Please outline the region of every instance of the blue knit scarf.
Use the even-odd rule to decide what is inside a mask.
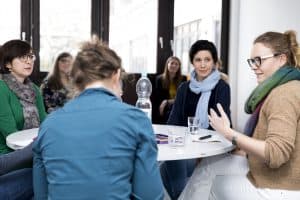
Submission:
[[[195,116],[197,118],[199,118],[200,122],[200,128],[208,128],[209,126],[208,113],[208,105],[211,93],[211,92],[215,87],[219,81],[220,79],[220,74],[218,70],[214,69],[213,70],[210,75],[203,80],[199,82],[196,78],[196,73],[194,69],[191,73],[189,87],[191,91],[197,94],[201,93],[201,95],[198,101]]]

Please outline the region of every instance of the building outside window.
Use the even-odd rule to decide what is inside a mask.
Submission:
[[[4,44],[6,41],[14,39],[20,39],[20,18],[21,20],[20,13],[20,0],[12,0],[8,1],[5,1],[5,3],[2,2],[2,4],[0,7],[0,25],[1,29],[0,34],[0,45]]]
[[[157,0],[111,0],[110,5],[109,45],[113,49],[122,57],[122,64],[126,71],[130,73],[140,73],[144,72],[151,73],[156,73],[156,49],[157,41],[156,43],[157,33]]]
[[[189,74],[193,68],[189,60],[188,52],[192,44],[196,41],[200,39],[205,39],[214,42],[218,50],[218,53],[220,53],[221,18],[221,14],[222,0],[209,0],[211,1],[203,0],[175,0],[174,11],[174,35],[173,54],[181,59],[182,63],[182,70],[183,74]]]
[[[49,1],[40,1],[40,71],[51,71],[55,60],[58,54],[64,51],[70,52],[74,57],[77,52],[80,42],[84,41],[89,40],[91,35],[90,31],[91,23],[91,1],[83,0],[72,1],[72,0],[53,0]]]

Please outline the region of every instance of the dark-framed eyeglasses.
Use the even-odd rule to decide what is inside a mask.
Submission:
[[[281,53],[274,53],[276,54],[272,54],[264,56],[258,56],[253,58],[247,59],[247,61],[250,67],[256,66],[254,67],[260,67],[262,63],[262,61],[267,59],[281,55]]]
[[[26,54],[17,58],[21,59],[19,60],[24,63],[28,61],[28,60],[33,61],[37,60],[36,59],[36,57],[33,53],[30,53]]]

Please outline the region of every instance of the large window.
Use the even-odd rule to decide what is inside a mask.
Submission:
[[[175,0],[174,23],[174,54],[181,59],[182,63],[182,70],[184,74],[189,74],[192,68],[192,66],[189,61],[188,53],[189,49],[193,43],[197,40],[202,39],[206,39],[214,42],[218,49],[218,52],[220,56],[221,24],[221,16],[222,0]]]
[[[0,7],[0,25],[1,29],[0,34],[0,45],[1,45],[7,41],[13,39],[20,39],[20,25],[21,27],[20,20],[20,0],[12,0],[8,1],[5,1],[5,4],[3,1]]]
[[[50,1],[40,1],[40,61],[40,71],[48,71],[52,69],[53,63],[55,59],[58,54],[64,51],[70,52],[71,54],[75,55],[81,42],[90,38],[91,16],[91,1],[85,0],[79,0],[75,1],[71,0],[52,0]]]
[[[0,45],[7,40],[18,38],[25,39],[31,43],[38,57],[35,63],[35,69],[32,75],[33,80],[38,83],[43,79],[47,72],[51,70],[56,56],[63,51],[69,51],[72,55],[76,54],[80,42],[89,39],[92,32],[97,34],[106,42],[121,56],[125,70],[130,73],[162,73],[166,59],[173,54],[179,57],[183,62],[183,74],[188,74],[192,69],[188,59],[188,51],[192,43],[199,39],[209,39],[215,43],[224,62],[226,70],[228,40],[229,0],[100,0],[80,0],[76,1],[66,0],[53,0],[49,1],[33,0],[12,0],[3,2],[0,7]]]
[[[123,66],[127,72],[141,72],[156,73],[156,67],[157,23],[157,0],[114,0],[110,2],[110,15],[109,46],[113,49],[121,56],[122,60]]]

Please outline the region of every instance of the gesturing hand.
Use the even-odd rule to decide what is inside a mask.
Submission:
[[[230,129],[230,121],[228,117],[224,111],[221,105],[221,104],[218,103],[217,106],[218,110],[221,115],[219,118],[218,114],[214,111],[216,110],[210,109],[210,115],[208,117],[210,122],[209,122],[212,127],[218,132],[226,136],[228,133]]]

